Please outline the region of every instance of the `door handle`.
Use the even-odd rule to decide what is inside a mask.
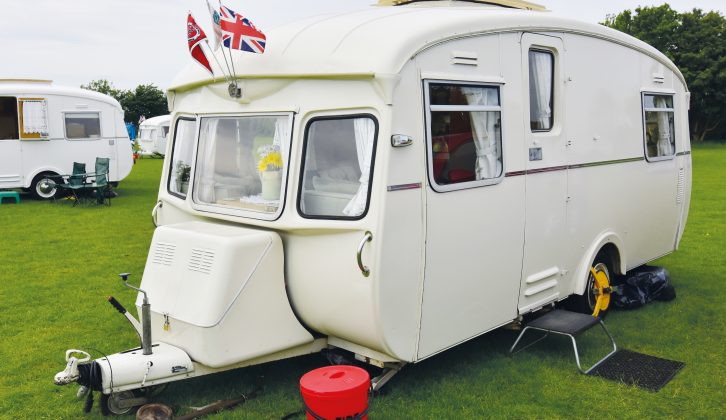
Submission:
[[[369,267],[365,266],[362,261],[362,255],[363,249],[366,243],[372,241],[373,237],[371,232],[367,231],[365,234],[358,247],[357,254],[357,263],[364,277],[368,277],[370,275],[370,271]]]
[[[160,199],[154,207],[151,213],[152,222],[156,228],[157,226],[158,228],[157,217],[158,209],[163,207],[163,203]]]

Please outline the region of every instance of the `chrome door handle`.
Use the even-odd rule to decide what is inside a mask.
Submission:
[[[163,203],[160,199],[154,207],[151,213],[152,222],[156,228],[157,226],[158,228],[157,217],[158,209],[163,207]]]
[[[360,269],[364,277],[368,277],[370,275],[370,271],[369,267],[365,266],[362,261],[362,252],[364,247],[366,243],[372,241],[373,237],[371,232],[367,231],[364,236],[364,237],[360,243],[357,252],[357,262]]]

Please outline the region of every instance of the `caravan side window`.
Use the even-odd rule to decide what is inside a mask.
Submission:
[[[71,139],[78,139],[97,138],[101,137],[100,120],[100,113],[92,113],[67,113],[64,115],[65,123],[65,130],[66,138]]]
[[[537,50],[529,50],[529,74],[530,96],[530,125],[532,131],[548,131],[552,129],[554,117],[553,115],[554,97],[554,56],[552,52]]]
[[[47,101],[42,98],[20,98],[18,102],[19,106],[20,122],[20,139],[27,140],[47,139],[49,135],[48,120]]]
[[[182,198],[186,198],[190,179],[191,171],[193,149],[196,132],[196,121],[191,119],[181,118],[177,120],[168,183],[168,191],[175,196]]]
[[[432,183],[437,191],[445,191],[495,183],[503,174],[500,87],[496,85],[482,85],[427,82],[427,94],[429,125],[429,172]]]
[[[304,158],[301,185],[298,201],[298,211],[304,218],[359,219],[364,216],[368,208],[370,182],[372,178],[375,146],[377,134],[377,123],[372,116],[360,116],[313,119],[308,125],[306,131]]]
[[[19,139],[18,121],[17,100],[15,97],[0,97],[0,140],[15,140]]]
[[[644,136],[646,157],[650,160],[661,160],[672,157],[675,153],[674,107],[672,95],[652,94],[643,94]]]

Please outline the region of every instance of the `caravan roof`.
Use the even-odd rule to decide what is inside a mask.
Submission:
[[[447,40],[485,33],[533,31],[549,31],[580,34],[607,39],[640,51],[667,65],[685,83],[680,72],[670,60],[654,48],[639,40],[601,25],[591,24],[561,17],[549,12],[525,10],[480,3],[441,1],[423,1],[392,7],[372,7],[367,10],[320,16],[293,23],[269,31],[265,54],[233,54],[237,76],[245,78],[373,78],[377,74],[397,74],[408,59],[421,51]],[[214,82],[202,67],[192,63],[176,77],[170,88],[171,91],[183,91]]]
[[[106,103],[116,107],[121,108],[119,102],[110,96],[89,90],[77,88],[53,85],[51,80],[14,79],[0,79],[0,96],[7,95],[53,95],[68,96],[89,99]]]
[[[160,115],[162,116],[158,116],[146,119],[143,123],[140,124],[141,127],[148,126],[152,126],[169,125],[171,119],[171,115]]]

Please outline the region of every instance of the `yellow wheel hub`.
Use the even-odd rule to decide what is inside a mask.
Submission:
[[[593,278],[592,288],[596,298],[596,304],[592,315],[596,317],[602,311],[607,310],[610,302],[610,295],[612,291],[606,271],[596,270],[596,267],[591,267],[590,271]]]

